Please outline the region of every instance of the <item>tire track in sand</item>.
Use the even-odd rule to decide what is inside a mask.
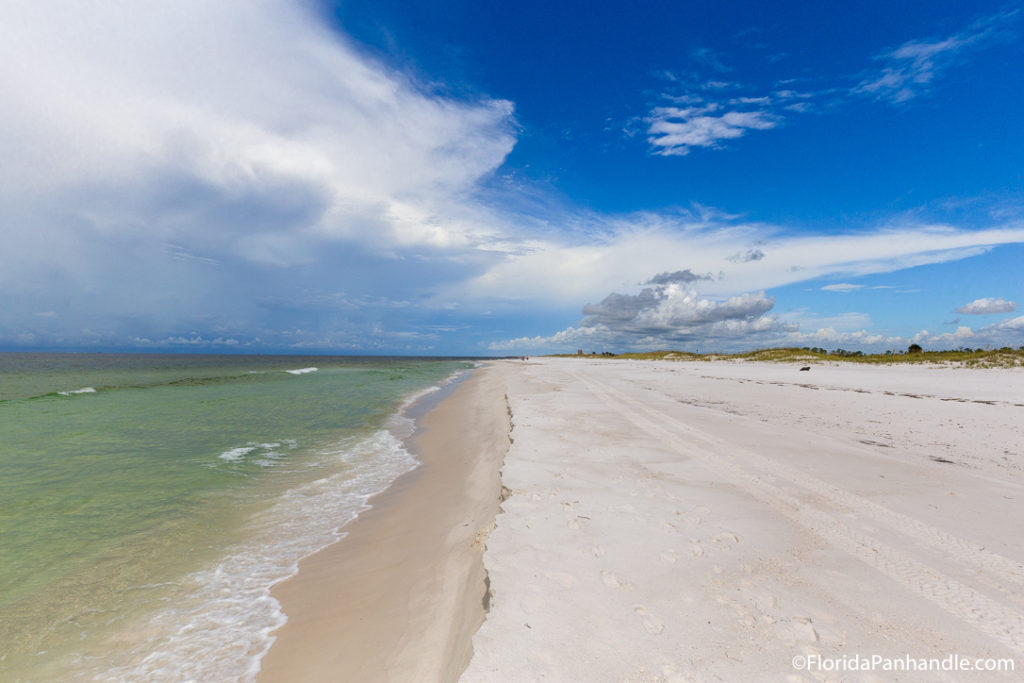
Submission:
[[[783,477],[811,492],[846,506],[861,516],[868,517],[906,535],[970,569],[988,572],[1024,587],[1024,564],[988,550],[982,545],[959,537],[917,519],[889,509],[873,501],[807,474],[741,446],[729,443],[667,415],[649,405],[643,405],[642,409],[649,417],[654,416],[689,437],[718,448],[727,448],[742,455],[774,475]],[[1024,604],[1024,594],[983,574],[980,579],[991,587],[1008,593],[1008,597]],[[628,401],[639,408],[641,404],[617,391],[621,400]]]
[[[775,485],[760,479],[696,443],[680,444],[680,432],[697,441],[720,446],[727,444],[699,434],[697,430],[657,411],[652,411],[676,429],[670,430],[631,408],[629,404],[649,414],[653,408],[641,404],[596,380],[571,373],[584,386],[611,409],[621,414],[648,434],[660,436],[674,450],[688,451],[700,457],[700,462],[719,472],[723,479],[738,486],[782,515],[932,602],[1017,653],[1024,654],[1024,616],[957,580],[883,543],[863,532],[852,528],[832,515],[801,500]],[[859,496],[849,494],[854,512],[870,514],[869,506],[858,505]]]

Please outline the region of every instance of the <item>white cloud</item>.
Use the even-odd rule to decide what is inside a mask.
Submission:
[[[611,293],[598,303],[584,306],[582,320],[578,326],[568,328],[548,337],[526,337],[491,343],[491,350],[529,349],[533,351],[551,349],[567,349],[584,344],[616,349],[661,347],[666,345],[711,342],[727,347],[755,337],[795,331],[795,326],[780,322],[775,316],[767,315],[775,303],[762,292],[750,293],[719,299],[700,296],[693,290],[675,282],[645,288],[635,295]]]
[[[901,346],[904,341],[901,337],[891,337],[861,329],[854,331],[838,331],[833,327],[824,327],[812,332],[794,332],[786,337],[786,341],[794,345],[807,346],[825,345],[830,346],[838,345],[852,346],[852,350],[863,350],[883,346],[888,349]]]
[[[955,309],[955,312],[963,314],[991,314],[1012,312],[1016,310],[1016,303],[999,298],[980,298]]]
[[[880,72],[863,81],[853,90],[857,93],[868,94],[897,103],[904,102],[918,95],[934,78],[941,62],[951,58],[964,44],[953,37],[933,43],[909,42],[896,50],[887,53],[883,56],[889,63]]]
[[[647,280],[644,284],[653,285],[687,284],[705,280],[709,281],[714,279],[711,274],[701,275],[695,274],[689,269],[660,273]]]
[[[848,332],[871,327],[873,323],[870,315],[860,312],[848,312],[835,315],[820,315],[805,308],[780,313],[779,317],[786,322],[798,324],[801,329],[823,329],[830,328],[844,332]]]
[[[1024,316],[1020,316],[1015,318],[1004,320],[996,325],[997,329],[1010,330],[1017,330],[1024,331]]]
[[[360,54],[309,3],[273,0],[94,2],[12,0],[0,4],[0,233],[0,284],[13,300],[0,324],[0,339],[38,322],[35,311],[53,311],[72,338],[173,338],[196,326],[222,321],[253,329],[266,313],[255,299],[272,291],[287,296],[302,282],[331,290],[382,283],[390,297],[405,273],[427,271],[429,266],[401,262],[410,254],[450,258],[450,266],[432,280],[454,280],[500,256],[504,244],[521,242],[506,217],[489,209],[479,189],[513,148],[515,125],[510,102],[484,98],[471,101],[446,98]]]
[[[653,273],[678,271],[683,264],[695,273],[715,273],[714,282],[701,283],[700,291],[719,296],[729,296],[827,277],[851,277],[895,271],[914,266],[951,261],[981,254],[997,245],[1024,242],[1024,227],[1012,225],[984,230],[959,230],[944,226],[909,226],[843,234],[787,234],[779,227],[687,215],[674,216],[641,214],[609,218],[592,217],[585,230],[586,240],[572,241],[572,230],[561,240],[533,241],[530,250],[506,255],[483,273],[455,287],[442,290],[440,296],[469,303],[475,301],[528,303],[539,308],[562,309],[602,298],[610,290],[624,291],[638,283],[647,282]],[[728,258],[754,242],[772,257],[721,268]]]
[[[657,155],[687,155],[692,147],[714,147],[719,141],[742,137],[748,130],[768,130],[778,125],[777,119],[764,111],[727,111],[719,113],[720,106],[715,103],[700,107],[658,107],[653,110],[649,119],[648,140]]]
[[[692,290],[675,289],[631,318],[637,340],[648,334],[740,338],[744,334],[785,332],[788,325],[766,313],[745,315],[770,301],[762,290],[821,277],[850,277],[977,255],[997,244],[1024,241],[1024,228],[1014,225],[978,231],[919,226],[842,235],[792,235],[780,227],[744,222],[702,206],[687,214],[588,215],[548,204],[533,218],[516,213],[507,194],[495,199],[485,187],[516,142],[512,103],[483,97],[472,101],[449,98],[362,55],[302,1],[270,0],[95,2],[0,2],[0,235],[0,284],[6,295],[0,341],[55,339],[53,328],[74,342],[115,344],[134,336],[137,344],[241,345],[274,339],[300,348],[356,348],[373,343],[378,325],[406,331],[408,320],[388,321],[392,311],[513,309],[566,310],[616,291],[635,297],[638,283],[690,285],[684,273],[697,274]],[[817,95],[792,91],[736,96],[737,83],[706,82],[649,117],[651,143],[661,154],[678,154],[781,125],[780,108]],[[619,334],[622,330],[598,321],[573,335]]]
[[[736,263],[745,263],[762,260],[765,256],[763,251],[759,249],[749,249],[744,252],[738,252],[730,256],[726,257],[726,260]]]
[[[997,245],[1024,242],[1024,228],[1016,226],[975,231],[956,230],[945,226],[910,226],[854,234],[786,235],[778,228],[687,216],[670,221],[663,216],[643,215],[620,220],[614,231],[581,245],[538,243],[532,252],[511,255],[461,288],[463,301],[470,303],[477,296],[491,307],[502,300],[539,309],[561,309],[581,300],[600,301],[585,307],[582,323],[553,335],[494,342],[492,349],[566,350],[585,341],[606,348],[649,348],[669,344],[710,344],[722,349],[781,344],[898,348],[905,340],[869,331],[870,319],[857,313],[825,319],[809,315],[769,315],[770,301],[762,291],[794,283],[839,275],[860,276],[961,259],[980,254]],[[670,278],[649,277],[650,272],[666,274],[711,272],[726,258],[752,242],[764,245],[773,258],[743,263],[708,279],[669,284]],[[859,285],[841,282],[826,287],[835,291],[851,291]],[[734,311],[737,315],[713,323],[709,316]],[[660,285],[629,293],[637,282]]]
[[[380,245],[471,246],[494,233],[460,198],[502,161],[513,145],[510,102],[492,100],[464,103],[425,94],[418,86],[357,54],[303,4],[274,0],[211,3],[187,0],[174,3],[60,3],[6,2],[0,9],[0,148],[17,161],[0,166],[0,192],[6,201],[29,210],[33,197],[73,208],[63,219],[102,236],[147,233],[195,246],[194,230],[210,232],[203,246],[255,260],[286,263],[308,256],[300,246],[316,238],[354,240]],[[233,207],[242,215],[251,207],[246,224],[226,224],[224,208]],[[271,213],[269,221],[251,220],[261,211]]]
[[[604,326],[631,333],[657,334],[670,334],[728,320],[749,320],[761,316],[772,308],[774,301],[766,297],[764,292],[753,294],[749,293],[719,301],[700,297],[694,290],[687,290],[676,283],[644,289],[637,295],[610,294],[597,304],[589,304],[583,307],[584,318],[581,326],[590,327]]]
[[[883,53],[876,58],[884,62],[880,70],[863,79],[852,91],[856,94],[868,95],[895,103],[905,102],[925,92],[940,73],[961,59],[968,50],[984,47],[1000,36],[1007,26],[1018,19],[1018,11],[1013,10],[986,17],[973,24],[963,31],[945,38],[932,40],[911,40],[896,48]]]
[[[958,326],[954,332],[938,334],[932,334],[927,330],[922,330],[910,340],[931,349],[946,349],[959,348],[965,346],[976,348],[1000,348],[1005,346],[1014,347],[1024,346],[1024,316],[1014,317],[976,329],[965,326]]]
[[[181,336],[171,337],[158,341],[155,345],[160,346],[187,346],[210,347],[226,347],[237,346],[241,343],[237,339],[219,337],[212,339],[204,338],[196,333],[188,337]]]
[[[958,326],[954,332],[931,335],[925,330],[914,337],[913,341],[916,343],[922,343],[926,344],[930,347],[951,346],[958,346],[968,341],[973,340],[977,336],[971,328],[966,326]]]
[[[822,317],[804,312],[768,315],[772,302],[763,292],[734,298],[730,301],[711,301],[690,295],[683,308],[689,314],[674,318],[650,313],[662,307],[671,310],[672,306],[641,296],[646,304],[638,306],[623,295],[610,295],[600,306],[622,315],[586,316],[578,326],[568,328],[550,336],[523,337],[493,342],[489,348],[493,351],[543,352],[570,351],[580,348],[588,350],[648,350],[656,348],[701,349],[708,351],[735,351],[759,347],[784,346],[817,346],[879,351],[904,348],[908,342],[902,337],[884,335],[864,328],[872,324],[869,316],[861,313],[850,313],[829,317]],[[670,320],[670,325],[650,325],[651,317]],[[706,318],[720,317],[694,324],[703,307],[707,312]]]
[[[794,89],[793,83],[820,83],[821,78],[789,78],[776,81],[770,89],[732,81],[685,79],[673,76],[668,90],[661,94],[661,99],[686,107],[654,107],[645,119],[649,123],[647,140],[654,154],[665,156],[685,156],[695,147],[718,147],[720,141],[740,138],[752,130],[768,130],[779,126],[792,115],[833,109],[848,105],[852,98],[864,96],[895,103],[905,102],[927,91],[942,72],[965,57],[971,51],[990,46],[1013,33],[1020,16],[1019,10],[1007,10],[980,19],[958,33],[941,39],[908,41],[896,48],[887,50],[874,58],[882,65],[866,75],[832,75],[833,85]],[[711,50],[695,50],[692,56],[712,71],[725,71],[721,62]]]
[[[842,283],[836,283],[821,287],[821,290],[825,291],[842,292],[848,292],[863,288],[864,285],[860,284]]]

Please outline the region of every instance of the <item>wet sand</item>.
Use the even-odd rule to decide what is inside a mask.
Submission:
[[[345,528],[346,536],[337,543],[302,561],[297,575],[272,589],[289,618],[263,661],[259,681],[455,681],[469,660],[471,637],[483,620],[486,587],[481,555],[499,503],[500,485],[498,472],[508,447],[509,422],[501,377],[483,367],[420,420],[413,446],[423,464],[369,502],[373,507]]]

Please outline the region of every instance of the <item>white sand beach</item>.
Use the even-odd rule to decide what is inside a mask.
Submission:
[[[493,594],[488,618],[472,641],[475,653],[462,681],[1019,680],[1024,674],[1024,377],[1020,370],[939,369],[921,366],[815,365],[808,373],[786,364],[637,362],[579,359],[544,359],[502,367],[512,413],[514,441],[501,474],[509,493],[483,555]],[[931,671],[915,672],[797,670],[793,657],[807,656],[797,666],[833,658],[971,658],[1015,658],[1016,672]]]
[[[1024,660],[1024,371],[818,363],[805,373],[797,365],[741,362],[651,362],[566,358],[493,362],[428,416],[421,440],[425,466],[381,496],[341,542],[304,562],[298,576],[274,590],[290,619],[264,662],[264,680],[513,681],[850,681],[1020,680]],[[873,671],[835,670],[845,661],[878,660]],[[938,669],[892,672],[879,667],[908,665],[908,659]],[[1000,666],[1003,672],[964,671],[966,666]],[[960,671],[941,669],[953,656]],[[512,445],[505,439],[510,410]]]

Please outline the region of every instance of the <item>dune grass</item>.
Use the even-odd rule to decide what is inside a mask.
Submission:
[[[664,350],[615,354],[554,354],[560,357],[607,358],[639,360],[695,361],[729,360],[811,364],[843,362],[881,365],[900,364],[936,364],[959,367],[988,368],[1024,367],[1024,348],[1014,349],[1007,347],[992,350],[978,349],[963,349],[938,351],[896,352],[870,354],[839,349],[833,351],[817,348],[788,347],[764,349],[733,354],[715,353],[699,354],[683,351]]]

